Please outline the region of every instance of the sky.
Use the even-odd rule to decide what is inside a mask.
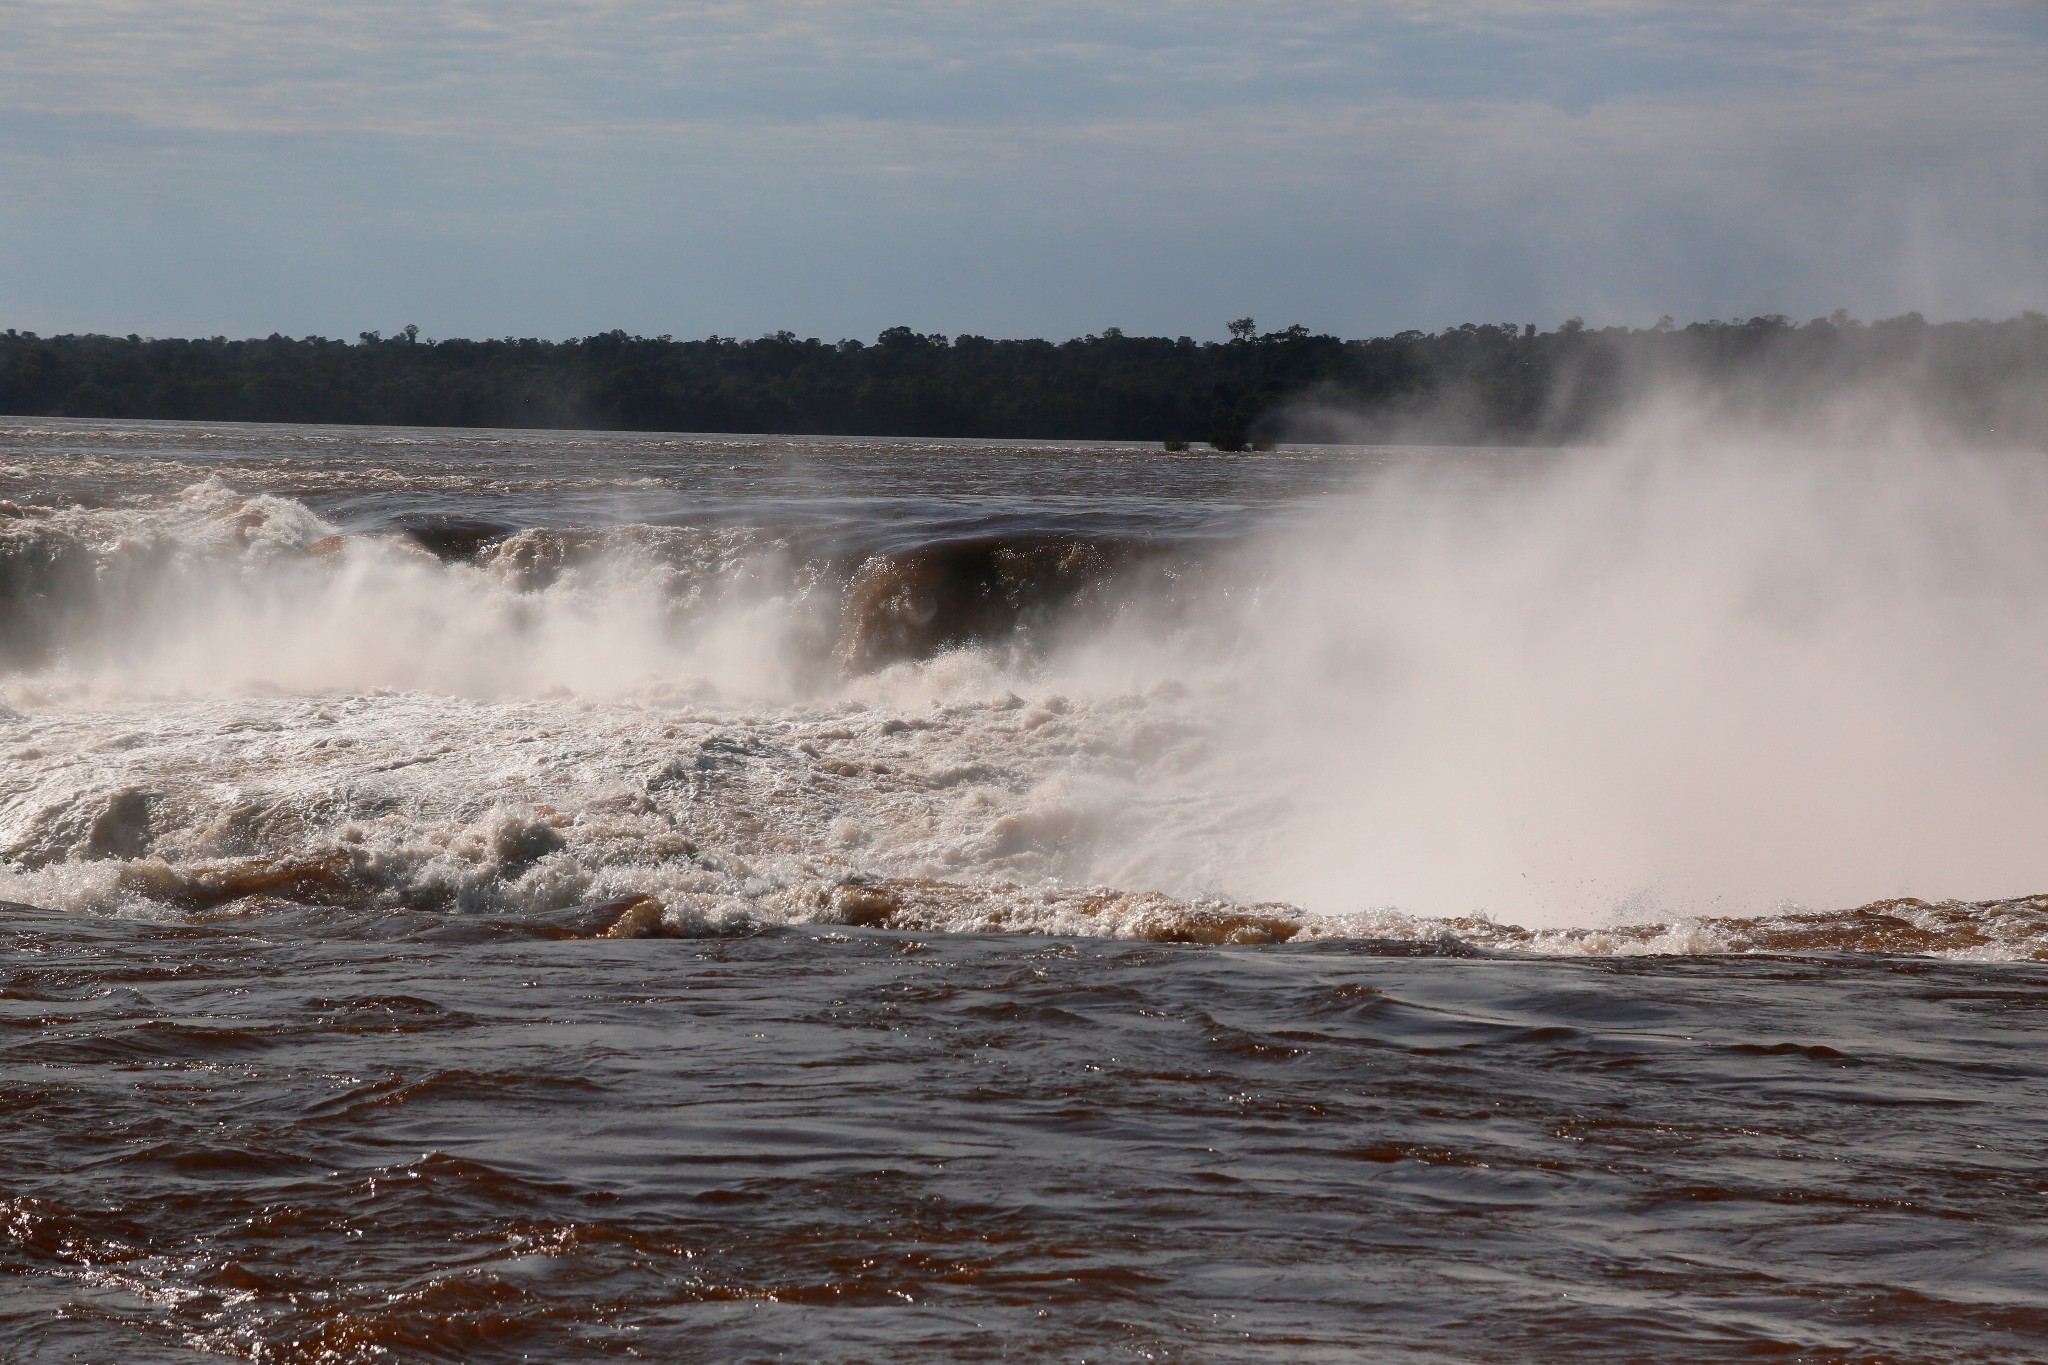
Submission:
[[[1218,338],[1236,317],[1358,336],[1477,322],[1635,324],[1773,313],[2003,317],[2048,306],[2048,0],[1011,0],[339,0],[313,7],[244,0],[0,0],[0,327],[168,335],[337,335],[418,325],[427,336],[638,334],[868,336],[894,324],[953,334],[1073,336],[1103,330]]]

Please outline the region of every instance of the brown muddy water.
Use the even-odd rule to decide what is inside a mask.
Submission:
[[[2048,1343],[2047,975],[2040,966],[1832,956],[1501,960],[1360,940],[1278,948],[1215,948],[1040,937],[786,929],[738,940],[573,941],[398,915],[371,932],[313,910],[183,927],[14,909],[4,924],[3,1353],[10,1360],[1388,1360],[2026,1360]]]

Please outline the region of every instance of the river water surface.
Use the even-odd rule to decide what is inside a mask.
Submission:
[[[1231,458],[1105,447],[9,421],[0,449],[0,1357],[9,1360],[2048,1360],[2048,909],[2038,665],[2048,659],[2048,560],[2017,527],[2048,505],[2031,473],[1982,462],[1887,465],[1855,495],[1745,453],[1702,468],[1551,452],[1291,449]]]

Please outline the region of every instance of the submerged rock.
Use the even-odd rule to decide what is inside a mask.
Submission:
[[[590,936],[598,938],[623,939],[664,936],[663,904],[653,896],[637,895],[603,903],[593,908],[601,921],[609,915],[609,922]]]

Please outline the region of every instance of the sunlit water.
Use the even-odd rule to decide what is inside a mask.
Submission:
[[[1,1079],[0,1355],[8,1359],[1272,1359],[2022,1359],[2048,1331],[2038,1152],[2048,1117],[2037,1039],[2048,945],[2048,726],[2037,696],[2048,654],[2047,495],[2031,465],[1912,451],[1846,466],[1672,439],[1653,456],[1368,449],[1177,455],[1133,448],[12,421],[0,426]]]

